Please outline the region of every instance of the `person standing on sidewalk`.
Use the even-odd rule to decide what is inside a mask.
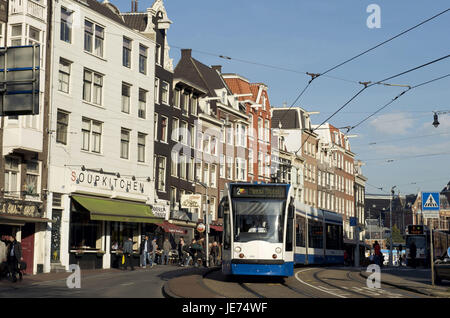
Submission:
[[[14,235],[10,235],[9,239],[11,243],[9,244],[8,249],[7,259],[9,271],[11,275],[12,279],[13,282],[17,282],[17,276],[16,278],[17,272],[22,280],[22,275],[18,268],[20,260],[21,261],[23,261],[22,252],[22,248],[21,243],[19,243],[16,239]]]
[[[155,265],[157,265],[157,262],[155,261],[157,248],[158,247],[156,241],[157,243],[157,241],[156,237],[154,237],[151,243],[152,247],[151,255],[152,263],[152,268]]]
[[[145,235],[144,239],[141,244],[140,247],[140,252],[142,260],[141,266],[145,268],[147,263],[147,259],[149,260],[149,264],[151,268],[152,266],[152,261],[151,254],[150,256],[152,246],[149,240],[149,239],[148,235]]]
[[[376,240],[373,246],[375,255],[375,264],[376,264],[381,267],[382,265],[382,257],[380,245],[379,244]]]
[[[177,246],[177,250],[179,258],[179,265],[183,266],[184,262],[183,252],[183,248],[185,244],[183,235],[180,239],[179,242]]]
[[[163,261],[164,265],[168,265],[169,257],[169,253],[172,248],[172,246],[167,237],[164,241],[163,246],[163,252],[162,263]]]
[[[133,244],[131,236],[127,241],[124,242],[123,247],[123,253],[125,257],[125,263],[123,269],[124,270],[126,270],[130,265],[132,272],[134,269],[133,263],[131,257],[131,256],[133,252]]]

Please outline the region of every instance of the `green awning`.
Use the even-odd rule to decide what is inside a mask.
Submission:
[[[113,221],[143,223],[149,223],[160,224],[164,222],[164,219],[156,218],[153,214],[150,206],[142,203],[136,203],[117,200],[75,195],[71,195],[72,198],[90,212],[90,216],[91,220]]]

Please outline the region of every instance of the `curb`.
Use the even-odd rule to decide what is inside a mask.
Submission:
[[[182,297],[177,295],[173,292],[170,289],[168,285],[169,282],[167,282],[163,285],[162,289],[162,293],[165,298],[184,298]],[[201,273],[202,278],[206,277],[208,275],[213,272],[221,269],[221,267],[215,267],[211,268],[208,268],[202,275]]]
[[[383,284],[401,289],[411,292],[421,294],[427,296],[438,297],[443,298],[441,297],[446,297],[441,294],[442,295],[438,295],[445,292],[440,292],[434,293],[433,291],[431,292],[426,292],[422,291],[419,289],[406,286],[399,284],[397,284],[390,282],[383,281],[382,284]],[[360,271],[360,276],[365,279],[367,279],[369,275],[365,276],[363,273],[363,271]],[[446,296],[449,297],[450,297],[450,296]]]

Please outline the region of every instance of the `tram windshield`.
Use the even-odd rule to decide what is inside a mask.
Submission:
[[[408,235],[406,238],[406,244],[409,249],[409,247],[414,240],[414,242],[415,244],[417,249],[424,249],[427,247],[427,243],[425,235]]]
[[[262,240],[273,243],[283,243],[283,232],[285,205],[285,201],[281,200],[250,200],[238,199],[233,201],[234,227],[234,242],[248,242],[256,240]]]

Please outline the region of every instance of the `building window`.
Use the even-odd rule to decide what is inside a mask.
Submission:
[[[139,48],[139,72],[145,75],[147,74],[147,54],[148,48],[142,45],[140,45]]]
[[[92,53],[99,57],[103,57],[104,35],[104,28],[85,19],[85,29],[84,46],[84,50],[90,53]]]
[[[19,196],[19,177],[20,173],[19,168],[19,164],[20,162],[18,158],[6,157],[5,158],[5,193],[10,196]]]
[[[167,142],[167,136],[168,132],[167,125],[168,121],[167,117],[161,116],[161,141],[166,142]]]
[[[179,133],[180,137],[180,142],[185,145],[189,145],[188,144],[189,139],[187,138],[188,132],[188,126],[187,122],[181,120]]]
[[[127,84],[123,83],[122,84],[122,112],[129,114],[130,112],[130,100],[131,86]]]
[[[180,138],[179,137],[179,120],[177,118],[173,118],[172,121],[172,127],[171,131],[172,131],[171,139],[174,141],[178,142]]]
[[[61,7],[61,22],[60,29],[61,27],[60,34],[60,40],[64,41],[68,43],[71,43],[71,38],[72,32],[71,27],[72,29],[72,12],[63,7]]]
[[[129,149],[130,135],[130,131],[122,128],[121,131],[121,150],[120,157],[123,159],[129,159]]]
[[[193,181],[195,177],[195,167],[194,158],[190,158],[189,171],[189,177],[188,175],[189,181]]]
[[[147,92],[146,90],[139,88],[139,102],[138,117],[144,119],[146,118],[146,108]]]
[[[161,45],[157,44],[156,43],[155,54],[155,62],[157,65],[161,65]]]
[[[27,163],[27,168],[25,185],[25,189],[28,195],[29,194],[37,194],[39,189],[38,185],[39,177],[39,162],[30,160],[28,160]]]
[[[70,78],[71,64],[70,62],[60,58],[59,65],[59,81],[58,90],[65,93],[69,93],[70,82]]]
[[[175,209],[176,205],[177,188],[173,187],[171,187],[170,194],[170,205],[172,210]]]
[[[185,179],[186,179],[186,168],[187,160],[186,156],[182,155],[184,156],[180,156],[180,178]]]
[[[226,177],[225,174],[225,157],[222,153],[220,156],[219,169],[219,174],[220,178],[224,178]]]
[[[190,101],[191,107],[191,114],[193,115],[197,115],[197,109],[198,97],[196,96],[191,95]]]
[[[258,118],[258,138],[259,140],[263,140],[264,138],[264,133],[263,122],[262,118]]]
[[[154,140],[157,141],[158,139],[157,132],[158,134],[158,115],[156,112],[154,115]]]
[[[209,164],[207,163],[204,164],[204,168],[203,172],[204,172],[203,178],[203,182],[208,186],[209,186],[210,174]]]
[[[188,115],[189,107],[189,94],[184,93],[183,96],[183,97],[182,114],[187,116]]]
[[[97,153],[101,153],[101,145],[102,127],[102,123],[100,122],[85,118],[82,118],[82,150],[89,151]]]
[[[145,162],[145,157],[146,139],[147,135],[143,133],[138,133],[138,162]]]
[[[173,98],[174,107],[179,108],[180,108],[180,102],[181,90],[179,88],[175,88]]]
[[[68,128],[69,114],[58,110],[57,115],[57,124],[56,137],[56,141],[57,143],[61,143],[65,145],[67,144],[67,136]]]
[[[226,156],[226,174],[228,179],[232,180],[233,178],[233,173],[232,175],[233,169],[233,158],[231,157]]]
[[[16,25],[12,25],[11,28],[11,46],[21,46],[22,44],[22,24],[18,24]]]
[[[249,174],[253,174],[254,172],[253,165],[254,161],[253,154],[253,150],[251,149],[249,149],[249,153],[248,158],[249,158],[248,163],[248,168]]]
[[[190,140],[190,147],[194,148],[195,146],[195,127],[191,125],[189,125],[189,130],[188,132]]]
[[[30,26],[29,28],[28,37],[28,45],[40,44],[40,35],[41,31]]]
[[[163,156],[159,157],[158,166],[158,191],[163,192],[165,191],[165,186],[166,168],[166,157],[161,157]]]
[[[125,37],[123,39],[123,66],[130,68],[131,68],[131,56],[132,44],[132,40]]]
[[[155,84],[154,93],[155,99],[155,103],[159,104],[159,78],[156,78],[155,76]]]
[[[217,180],[216,165],[212,164],[211,167],[211,187],[216,188],[217,184]]]
[[[103,76],[99,74],[89,70],[84,69],[84,73],[83,94],[83,100],[88,102],[92,102],[98,105],[102,105],[102,96],[103,80]]]
[[[178,153],[176,151],[172,151],[171,156],[171,175],[175,177],[178,177]]]
[[[162,101],[163,103],[168,105],[169,103],[169,85],[168,83],[163,81],[162,84],[162,96],[161,94]]]

